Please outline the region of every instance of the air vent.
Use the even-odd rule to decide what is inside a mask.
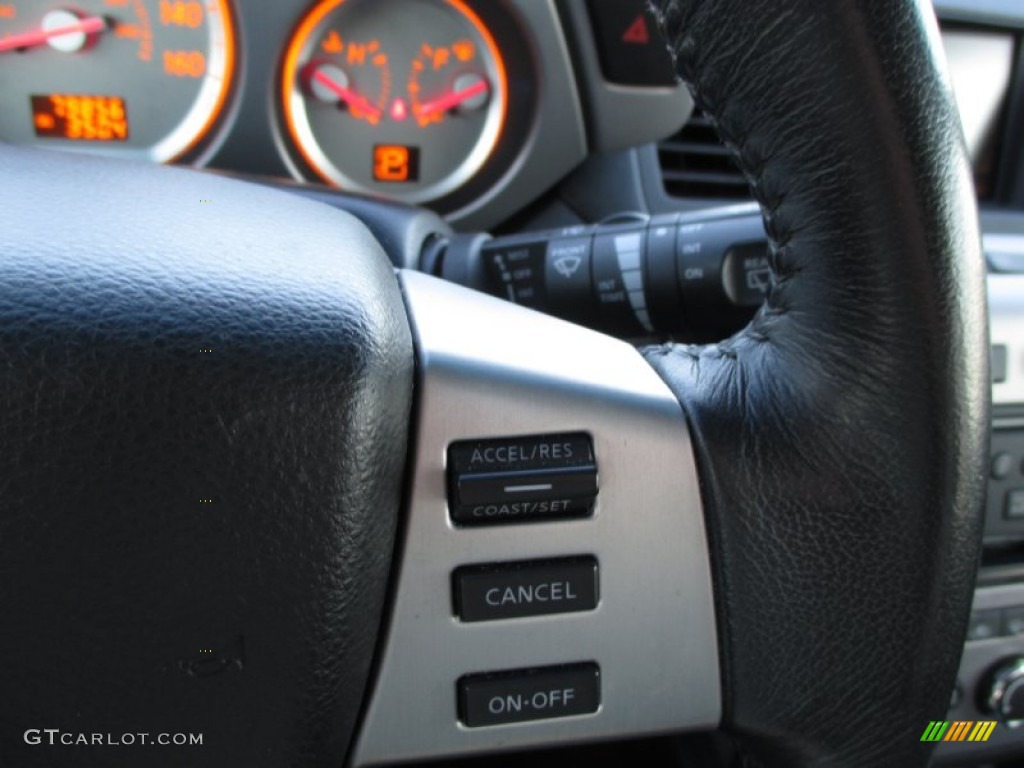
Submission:
[[[747,182],[732,157],[731,151],[723,145],[710,119],[701,110],[695,110],[686,125],[676,134],[660,143],[658,152],[664,188],[667,194],[673,197],[739,200],[751,198]]]

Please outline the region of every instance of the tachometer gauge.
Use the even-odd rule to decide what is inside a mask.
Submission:
[[[216,123],[229,92],[235,61],[233,29],[228,0],[82,0],[66,4],[49,0],[0,0],[0,140],[134,157],[163,163],[182,156],[204,139]]]
[[[462,0],[321,0],[300,23],[285,55],[281,78],[282,113],[290,140],[307,167],[324,181],[349,190],[377,193],[408,202],[428,202],[452,193],[478,172],[498,145],[508,111],[508,85],[505,65],[493,35],[474,10]]]

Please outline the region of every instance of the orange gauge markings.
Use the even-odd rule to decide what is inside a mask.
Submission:
[[[298,178],[314,176],[331,185],[362,192],[374,192],[410,202],[438,199],[461,187],[480,170],[502,140],[508,109],[509,90],[506,66],[494,34],[478,13],[462,0],[416,0],[427,15],[413,26],[407,22],[414,7],[394,0],[320,0],[298,21],[282,58],[278,91],[282,131]]]
[[[176,158],[186,154],[207,137],[218,121],[227,102],[234,81],[237,65],[234,20],[231,14],[230,0],[209,0],[205,3],[195,3],[206,17],[216,16],[220,18],[220,27],[223,31],[222,45],[224,58],[223,73],[220,77],[220,83],[213,105],[194,137],[175,157]],[[171,65],[173,69],[179,62],[184,65],[180,72],[186,72],[185,76],[196,77],[190,74],[200,68],[199,60],[194,54],[198,53],[202,58],[202,76],[207,74],[206,55],[202,52],[186,52],[185,60],[178,58]],[[167,72],[168,60],[165,55],[163,64],[166,77],[182,76]],[[195,8],[184,12],[186,22],[194,18]],[[177,17],[172,9],[172,19],[169,24],[177,24]],[[184,4],[192,7],[192,2]],[[187,22],[183,26],[191,26]]]
[[[307,15],[292,37],[286,52],[281,81],[281,100],[285,124],[291,134],[294,145],[298,150],[309,167],[316,170],[316,162],[307,152],[295,128],[295,119],[292,112],[291,93],[293,85],[298,75],[298,64],[302,51],[311,35],[325,17],[346,0],[325,0]],[[340,39],[338,39],[338,53],[342,50]],[[331,182],[325,176],[324,181]],[[328,40],[333,40],[329,35]]]

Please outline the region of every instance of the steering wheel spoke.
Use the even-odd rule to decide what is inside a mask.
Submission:
[[[354,755],[355,764],[452,755],[716,726],[720,716],[719,678],[710,572],[696,469],[682,408],[665,385],[633,346],[601,334],[410,271],[401,274],[419,362],[417,415],[408,508],[389,625],[377,679]],[[484,441],[476,460],[523,470],[525,464],[559,464],[537,458],[538,448],[567,444],[564,435],[583,435],[592,442],[599,489],[591,512],[558,519],[559,487],[516,495],[519,485],[499,485],[474,508],[478,524],[460,524],[452,519],[459,487],[452,481],[456,468],[447,458],[454,443]],[[495,570],[482,621],[461,621],[453,604],[454,574],[469,565]],[[571,675],[563,685],[557,674],[533,687],[519,683],[537,671],[582,664],[594,664],[599,673],[598,700],[589,712],[567,715],[584,692]],[[576,579],[546,576],[566,558],[594,558],[599,586],[596,607],[579,610],[566,597],[578,589]],[[475,725],[459,686],[479,675],[500,673],[482,701],[484,725]],[[528,506],[551,505],[530,520]],[[501,572],[511,562],[519,571]]]

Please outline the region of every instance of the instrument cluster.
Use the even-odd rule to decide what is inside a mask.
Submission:
[[[270,4],[217,0],[0,0],[0,141],[157,162],[187,164],[294,179],[454,211],[471,203],[508,172],[523,150],[536,106],[537,72],[524,22],[503,2],[472,0],[299,0]]]

